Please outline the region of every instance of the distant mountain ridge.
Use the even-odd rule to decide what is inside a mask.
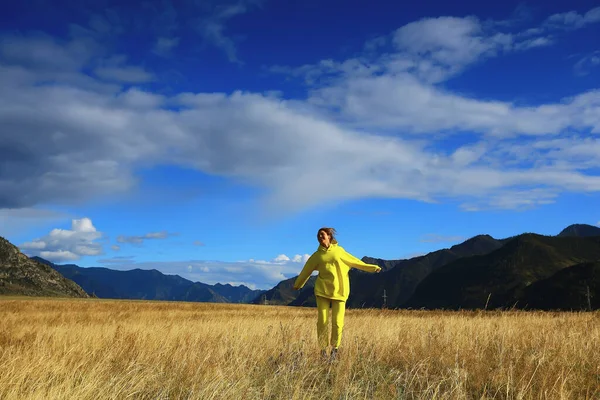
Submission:
[[[316,276],[311,276],[303,288],[299,291],[294,290],[293,287],[296,277],[290,278],[279,282],[276,286],[271,289],[266,291],[252,301],[252,303],[257,304],[284,305],[289,305],[300,295],[304,294],[311,295],[313,291]]]
[[[85,298],[90,297],[81,287],[71,280],[66,278],[50,267],[44,264],[31,259],[24,254],[20,252],[18,248],[5,239],[0,236],[0,295],[9,295],[40,296]]]
[[[589,237],[596,236],[600,236],[600,227],[584,224],[572,224],[566,228],[561,231],[557,236],[561,237],[566,236]]]
[[[545,236],[529,233],[516,236],[499,249],[484,255],[456,260],[433,272],[420,283],[406,306],[414,308],[474,309],[483,308],[508,308],[513,307],[522,308],[527,305],[522,301],[525,290],[528,286],[540,280],[549,278],[561,270],[583,262],[592,262],[600,259],[600,237],[554,236]]]
[[[258,290],[253,290],[243,285],[237,286],[219,284],[211,285],[199,282],[193,282],[177,275],[166,275],[155,269],[151,270],[135,269],[123,271],[100,267],[80,267],[73,264],[59,265],[38,257],[31,257],[36,261],[48,265],[63,275],[77,283],[89,293],[101,298],[128,299],[157,300],[202,302],[233,303],[242,303],[249,302],[264,291]]]
[[[385,289],[387,307],[403,307],[422,280],[434,271],[453,261],[479,255],[483,255],[502,247],[507,239],[496,239],[489,235],[477,235],[459,244],[454,245],[447,249],[436,250],[425,255],[398,262],[395,267],[385,274],[362,276],[355,284],[356,289],[348,300],[350,307],[381,307],[383,303],[383,295]]]

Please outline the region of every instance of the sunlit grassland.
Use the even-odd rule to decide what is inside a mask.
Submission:
[[[316,345],[316,310],[312,308],[169,302],[12,298],[0,298],[0,399],[127,399],[370,399],[374,398],[443,399],[600,399],[600,312],[580,313],[506,312],[463,312],[375,310],[348,310],[339,360],[332,363],[321,360]]]

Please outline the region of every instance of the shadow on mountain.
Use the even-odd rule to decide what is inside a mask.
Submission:
[[[509,240],[505,245],[489,254],[458,259],[433,272],[420,283],[406,306],[412,308],[441,309],[452,309],[507,308],[524,306],[522,299],[528,286],[540,280],[549,278],[560,270],[582,263],[600,260],[600,237],[554,236],[545,236],[534,234],[523,234]]]
[[[547,279],[543,279],[536,282],[527,287],[524,292],[521,303],[525,309],[558,310],[567,310],[571,311],[582,310],[592,310],[600,308],[600,261],[596,261],[574,265],[559,271]]]

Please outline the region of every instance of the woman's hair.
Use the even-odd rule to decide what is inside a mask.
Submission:
[[[319,229],[317,235],[320,231],[324,231],[330,236],[331,240],[331,243],[338,243],[335,237],[336,232],[335,228],[327,227],[323,227]]]

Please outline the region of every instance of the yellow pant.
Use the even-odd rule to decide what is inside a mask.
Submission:
[[[340,345],[342,336],[342,332],[344,324],[345,302],[340,300],[333,300],[317,296],[316,297],[317,307],[318,311],[317,332],[319,345],[323,349],[327,347],[329,342],[328,321],[330,304],[332,311],[332,332],[330,344],[337,349]]]

